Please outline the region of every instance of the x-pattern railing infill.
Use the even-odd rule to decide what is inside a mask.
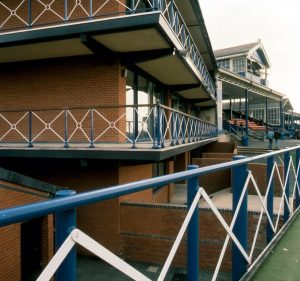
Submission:
[[[95,191],[76,194],[70,190],[64,190],[58,191],[57,198],[49,201],[8,209],[0,211],[0,226],[3,226],[40,216],[56,213],[56,236],[65,238],[61,242],[56,253],[39,277],[38,281],[50,280],[59,267],[62,281],[64,276],[69,275],[70,280],[75,280],[76,269],[71,272],[70,269],[75,267],[75,264],[61,264],[66,259],[71,259],[76,253],[73,247],[77,243],[107,262],[134,280],[150,280],[149,278],[75,227],[75,208],[159,186],[187,179],[187,195],[188,211],[164,264],[157,280],[161,281],[165,279],[173,259],[185,233],[187,230],[187,272],[190,280],[198,281],[199,253],[199,225],[199,200],[203,199],[209,207],[226,232],[226,237],[211,280],[216,280],[230,240],[232,241],[232,277],[234,281],[240,280],[247,270],[248,265],[250,270],[267,250],[280,232],[284,229],[294,215],[298,213],[300,202],[300,145],[278,151],[252,157],[235,156],[233,161],[200,168],[194,165],[189,166],[187,171]],[[233,208],[231,223],[227,222],[210,197],[203,188],[199,188],[199,176],[222,170],[232,168],[232,176]],[[257,225],[251,247],[248,247],[247,230],[248,205],[247,207],[248,188],[252,183],[261,206]],[[262,187],[258,185],[252,173],[247,167],[248,163],[267,159],[267,185],[264,197],[261,191]],[[267,221],[267,229],[266,233],[267,241],[265,248],[258,257],[254,257],[255,246],[258,240],[258,234],[262,224],[263,215]],[[273,206],[275,178],[279,183],[281,192],[279,208],[275,211]],[[284,176],[280,171],[278,164],[274,160],[279,154],[284,154]],[[279,222],[283,212],[284,224],[279,230]],[[290,180],[294,180],[292,191],[290,189]],[[295,159],[289,153],[294,153]],[[277,214],[275,220],[273,214]]]
[[[0,0],[0,31],[5,30],[36,27],[47,24],[56,24],[70,22],[76,20],[91,20],[103,17],[111,17],[115,15],[130,15],[139,13],[154,12],[160,11],[178,39],[185,51],[185,56],[189,57],[198,70],[202,77],[201,83],[205,86],[211,95],[215,97],[215,88],[214,83],[207,69],[200,53],[189,31],[179,10],[173,0],[133,0],[129,1],[111,0],[102,1],[94,0],[87,1],[79,0],[70,1],[54,0],[50,1],[40,0],[23,0],[16,6],[15,1],[9,3]],[[1,8],[3,11],[1,14]]]
[[[215,137],[217,136],[216,126],[195,117],[162,105],[158,104],[154,105],[109,106],[89,108],[53,109],[46,110],[18,111],[0,112],[0,141],[2,144],[9,143],[27,143],[29,147],[41,143],[61,143],[66,147],[79,144],[86,144],[92,147],[106,143],[126,144],[133,148],[137,148],[141,143],[144,147],[163,148],[167,142],[171,145],[176,145],[199,141]]]

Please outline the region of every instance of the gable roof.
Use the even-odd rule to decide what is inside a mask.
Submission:
[[[257,40],[259,41],[251,43],[232,47],[216,50],[214,52],[215,56],[217,60],[245,55],[248,57],[253,59],[264,64],[267,68],[270,68],[270,63],[267,55],[260,39]]]
[[[238,46],[231,47],[223,49],[215,50],[214,53],[216,58],[221,57],[225,57],[235,55],[243,54],[247,53],[253,48],[257,45],[257,42],[254,43],[246,44]]]

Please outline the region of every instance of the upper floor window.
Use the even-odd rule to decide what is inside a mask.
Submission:
[[[246,59],[244,58],[235,58],[237,59],[233,59],[233,72],[236,73],[245,73],[246,71]]]
[[[218,60],[217,62],[218,66],[229,70],[230,68],[230,60],[228,59],[221,59],[223,60]]]

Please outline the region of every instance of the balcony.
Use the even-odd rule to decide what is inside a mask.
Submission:
[[[0,156],[5,157],[34,157],[117,159],[158,160],[167,158],[182,152],[196,148],[216,140],[217,134],[216,126],[200,119],[157,103],[156,105],[106,106],[91,108],[79,108],[23,111],[12,111],[0,112]]]
[[[178,8],[174,2],[169,0],[133,0],[129,1],[109,0],[105,1],[95,0],[60,1],[56,0],[49,1],[43,0],[20,0],[8,1],[0,0],[0,44],[1,50],[0,63],[69,56],[99,54],[106,58],[108,53],[120,56],[124,63],[128,63],[128,59],[144,71],[148,73],[166,85],[189,85],[176,90],[185,98],[200,99],[215,98],[215,86],[201,55]]]

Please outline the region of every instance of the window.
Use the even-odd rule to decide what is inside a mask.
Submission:
[[[221,59],[223,60],[218,60],[217,62],[218,66],[226,69],[230,70],[230,60],[228,59]]]
[[[237,59],[233,59],[233,72],[236,73],[240,74],[241,73],[245,73],[246,71],[246,59],[244,58],[235,58]]]
[[[153,135],[153,120],[155,119],[154,114],[155,112],[152,110],[150,105],[154,103],[159,99],[161,104],[163,101],[163,86],[155,84],[149,80],[131,71],[127,70],[126,93],[126,105],[129,107],[126,107],[126,131],[127,135],[131,140],[134,136],[140,141],[149,141]]]

